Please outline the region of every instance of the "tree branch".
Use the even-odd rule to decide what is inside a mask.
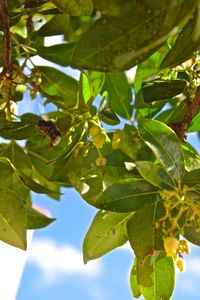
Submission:
[[[8,10],[7,0],[0,0],[2,12],[3,31],[4,33],[4,45],[3,64],[3,73],[5,73],[9,77],[12,69],[11,52],[11,46],[10,27],[10,18]]]
[[[4,42],[3,61],[3,70],[0,75],[4,76],[5,74],[5,79],[3,78],[5,80],[6,98],[6,105],[7,109],[8,119],[11,119],[10,103],[11,97],[11,85],[12,79],[11,75],[12,69],[11,48],[11,44],[10,27],[10,16],[9,16],[7,0],[0,0],[0,2],[2,13],[2,18],[4,37]]]
[[[185,138],[186,132],[192,120],[196,114],[197,111],[200,106],[200,86],[199,86],[196,91],[195,97],[193,101],[190,101],[190,99],[187,103],[187,110],[184,118],[182,122],[178,123],[170,124],[170,127],[174,130],[181,141],[183,141]]]

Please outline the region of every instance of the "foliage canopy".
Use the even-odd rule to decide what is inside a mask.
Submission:
[[[1,91],[0,98],[0,134],[2,141],[0,148],[0,240],[26,250],[26,230],[44,227],[54,221],[32,207],[30,192],[43,193],[59,201],[61,187],[74,187],[89,204],[99,209],[84,239],[83,254],[85,262],[99,257],[129,241],[135,255],[130,280],[134,298],[142,295],[147,300],[170,299],[174,288],[175,265],[182,271],[184,267],[183,254],[189,254],[187,241],[200,246],[200,155],[187,141],[187,133],[200,131],[200,89],[199,84],[200,14],[199,1],[131,0],[0,0],[1,5],[0,30],[0,62],[2,69],[0,76]],[[15,109],[25,95],[35,101],[38,94],[44,99],[44,106],[49,103],[55,104],[55,111],[38,116],[29,111],[20,116]],[[61,71],[64,65],[80,70],[80,78],[77,80]],[[54,63],[53,67],[35,65],[32,58],[36,55]],[[46,37],[62,35],[63,41],[53,46],[45,46]],[[135,76],[130,75],[129,69],[136,70]]]

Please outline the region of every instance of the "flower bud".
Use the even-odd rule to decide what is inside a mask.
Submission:
[[[178,268],[180,271],[180,272],[184,272],[185,270],[185,263],[183,259],[184,258],[179,257],[176,261],[176,264]]]
[[[107,161],[105,157],[101,156],[102,157],[98,157],[95,162],[96,162],[96,165],[99,166],[105,166],[107,163]]]
[[[93,137],[94,136],[98,134],[98,132],[99,134],[101,130],[99,126],[95,125],[92,125],[89,130],[89,135]]]
[[[103,148],[103,146],[105,142],[106,138],[105,134],[101,133],[96,134],[98,135],[93,136],[92,141],[93,145],[97,148],[99,149]]]
[[[175,237],[171,236],[172,237],[168,237],[164,239],[164,248],[166,252],[167,256],[170,256],[174,258],[175,260],[176,258],[176,254],[179,244],[178,240]]]

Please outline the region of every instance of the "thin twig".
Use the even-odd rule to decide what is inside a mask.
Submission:
[[[200,106],[200,86],[199,86],[196,91],[195,97],[193,101],[188,100],[187,103],[187,109],[186,113],[182,122],[178,123],[170,124],[170,127],[174,130],[181,141],[183,141],[185,138],[186,132],[192,120],[196,114],[197,111]]]
[[[21,78],[25,80],[25,82],[29,84],[32,88],[39,92],[40,94],[45,95],[45,93],[41,87],[29,77],[23,73],[24,72],[20,69],[22,68],[20,68],[15,65],[13,65],[13,69],[15,69]]]

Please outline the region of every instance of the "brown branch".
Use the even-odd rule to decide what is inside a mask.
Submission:
[[[11,116],[10,106],[11,94],[11,84],[12,80],[11,76],[12,68],[11,49],[11,45],[10,26],[10,18],[8,8],[7,0],[0,0],[0,2],[2,13],[2,18],[4,37],[4,42],[3,61],[3,70],[0,75],[4,76],[5,74],[5,78],[6,98],[6,102],[8,117],[10,120]]]
[[[8,10],[7,0],[0,0],[2,12],[3,31],[4,33],[4,45],[3,64],[3,70],[6,75],[9,76],[12,68],[11,53],[11,46],[10,27],[10,18]]]
[[[187,109],[186,113],[182,122],[178,123],[170,124],[170,127],[174,130],[181,141],[183,141],[185,138],[187,129],[189,126],[197,111],[200,106],[200,86],[199,86],[196,91],[195,97],[193,101],[188,100],[187,103]]]

